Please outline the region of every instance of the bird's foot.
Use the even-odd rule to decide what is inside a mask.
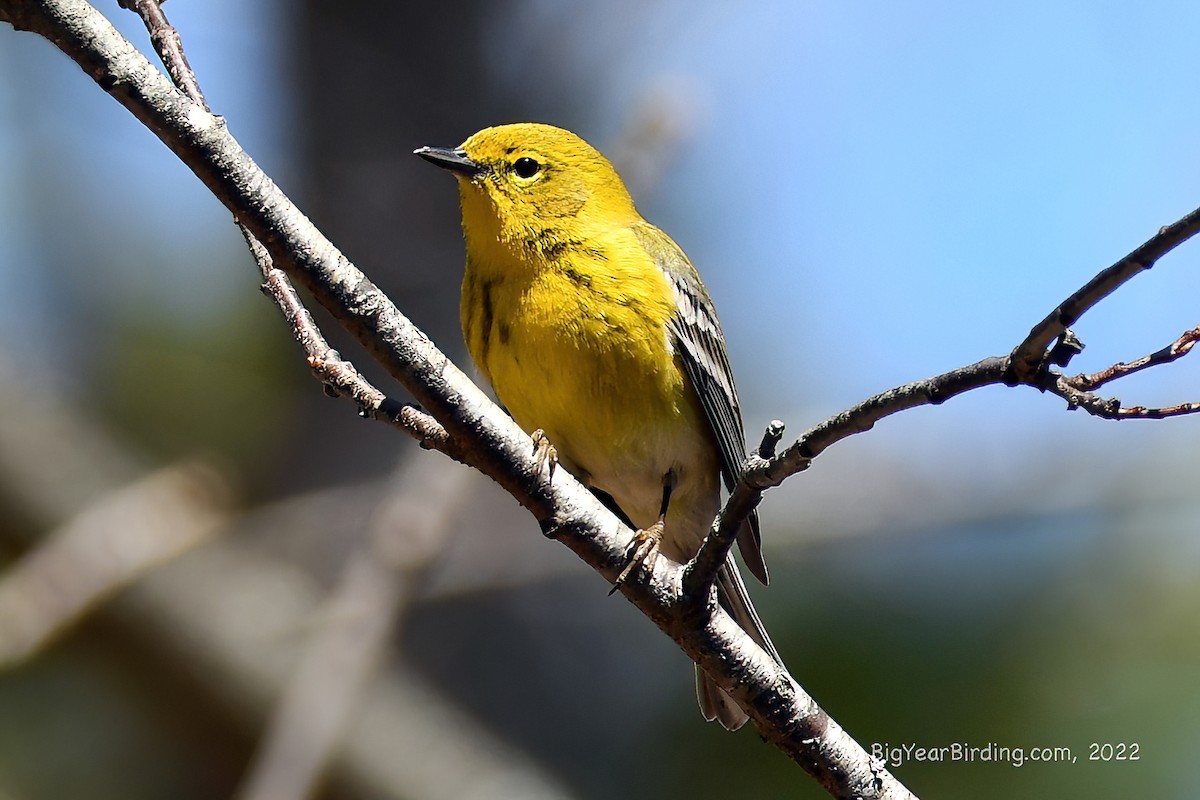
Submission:
[[[629,577],[637,565],[642,564],[648,572],[652,572],[659,553],[664,530],[664,523],[661,519],[646,530],[638,530],[635,534],[634,541],[637,547],[626,565],[615,581],[609,595],[614,594]]]
[[[554,472],[559,462],[557,451],[543,430],[539,428],[534,431],[531,436],[533,443],[533,452],[538,464],[538,472],[548,469],[548,481],[552,481]]]

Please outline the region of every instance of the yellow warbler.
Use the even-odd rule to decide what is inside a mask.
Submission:
[[[414,152],[457,176],[467,254],[460,311],[463,331],[473,360],[511,415],[527,431],[542,429],[565,466],[638,531],[642,545],[630,564],[662,554],[682,564],[694,556],[720,506],[720,479],[732,486],[745,456],[743,424],[723,336],[712,303],[696,271],[680,248],[667,235],[641,218],[625,186],[607,159],[572,132],[541,124],[512,124],[481,130],[458,148],[422,147]],[[752,605],[731,554],[718,579],[719,600],[741,626],[776,659],[780,660]],[[702,714],[732,730],[744,724],[747,715],[698,670],[697,692]],[[747,568],[766,584],[756,515],[750,517],[737,537]]]

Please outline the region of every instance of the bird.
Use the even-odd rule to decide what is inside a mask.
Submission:
[[[696,555],[721,505],[721,482],[732,491],[746,455],[742,416],[723,334],[712,301],[691,261],[668,235],[642,218],[617,171],[601,153],[569,130],[540,123],[516,123],[484,128],[457,147],[419,147],[413,153],[452,173],[457,179],[466,252],[460,307],[461,326],[472,360],[502,405],[525,431],[549,441],[559,462],[637,532],[638,547],[617,582],[625,581],[635,564],[663,556],[682,564]],[[751,601],[732,552],[716,580],[719,602],[761,648],[783,663]],[[736,731],[748,715],[697,667],[696,696],[704,718]],[[748,570],[765,585],[768,581],[756,511],[745,520],[736,539]]]

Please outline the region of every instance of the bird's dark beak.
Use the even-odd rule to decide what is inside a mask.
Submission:
[[[426,146],[415,149],[413,153],[438,166],[470,177],[476,176],[485,171],[483,167],[470,159],[464,150],[457,148],[443,148]]]

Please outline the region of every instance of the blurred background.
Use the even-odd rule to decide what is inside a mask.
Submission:
[[[323,396],[258,284],[256,271],[228,214],[165,148],[45,40],[0,29],[0,799],[68,798],[745,798],[825,796],[815,783],[748,729],[731,735],[699,719],[687,659],[493,484]],[[722,316],[752,440],[776,416],[795,434],[872,393],[1008,350],[1071,290],[1200,203],[1200,107],[1194,101],[1200,7],[1193,3],[911,3],[468,0],[459,4],[178,1],[166,5],[214,111],[315,222],[460,364],[466,365],[456,318],[462,251],[453,181],[410,154],[419,144],[454,145],[487,124],[534,119],[574,129],[613,158],[646,216],[669,232],[698,264]],[[1193,797],[1200,774],[1200,501],[1194,493],[1200,418],[1116,424],[1087,417],[1033,391],[992,388],[895,417],[825,453],[811,470],[768,494],[761,509],[773,586],[750,589],[796,679],[863,745],[1070,747],[1075,763],[905,762],[894,771],[919,796]],[[1087,372],[1161,348],[1198,320],[1200,244],[1190,243],[1120,290],[1075,328],[1088,349],[1071,367]],[[1115,386],[1127,405],[1200,400],[1198,365],[1185,360]],[[323,314],[317,317],[337,348],[388,392],[404,396]],[[136,17],[107,2],[100,7],[144,52],[151,52]]]

